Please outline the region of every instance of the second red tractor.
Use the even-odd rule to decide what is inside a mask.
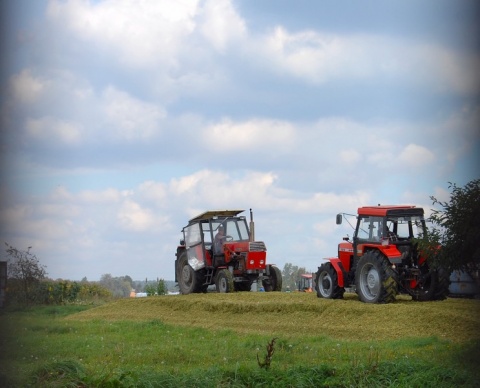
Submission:
[[[427,232],[423,209],[413,206],[369,206],[359,208],[356,225],[352,241],[347,237],[338,246],[338,257],[330,258],[317,269],[315,287],[318,297],[334,299],[343,298],[345,288],[353,288],[361,301],[368,303],[388,303],[394,301],[398,293],[409,293],[415,301],[439,300],[447,298],[449,284],[449,277],[446,271],[432,268],[419,251],[416,239],[424,237]],[[337,224],[342,223],[343,215],[337,214]]]

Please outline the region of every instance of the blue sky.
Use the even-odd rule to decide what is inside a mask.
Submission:
[[[325,1],[182,0],[48,1],[7,0],[1,3],[2,44],[1,91],[1,178],[0,239],[21,249],[30,246],[53,278],[98,280],[103,275],[174,279],[174,255],[183,227],[191,217],[210,209],[254,209],[257,239],[266,241],[269,261],[282,267],[287,262],[315,271],[321,259],[336,255],[338,241],[351,230],[347,225],[335,226],[336,212],[355,213],[359,206],[375,204],[414,204],[431,211],[431,195],[448,200],[448,181],[461,186],[478,177],[480,147],[479,120],[479,7],[475,1],[359,1],[348,3]]]

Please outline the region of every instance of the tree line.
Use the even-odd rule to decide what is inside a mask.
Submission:
[[[163,295],[168,293],[167,283],[163,279],[139,281],[135,281],[129,276],[114,277],[110,274],[101,275],[100,281],[88,281],[85,276],[80,282],[60,279],[54,280],[47,277],[46,268],[32,252],[30,247],[26,250],[20,250],[6,243],[7,263],[7,277],[5,298],[7,303],[32,304],[63,304],[67,303],[103,301],[118,298],[130,297],[133,292],[145,292],[148,296],[155,295]]]

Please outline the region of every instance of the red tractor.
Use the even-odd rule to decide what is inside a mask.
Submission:
[[[301,274],[297,282],[298,287],[298,291],[310,293],[313,292],[313,274],[309,273],[307,274]]]
[[[280,270],[275,266],[266,264],[266,247],[264,242],[254,240],[254,227],[252,211],[250,209],[250,229],[247,224],[246,217],[238,215],[244,210],[225,210],[223,211],[208,211],[193,218],[189,222],[182,230],[184,236],[177,248],[175,263],[175,279],[182,294],[198,293],[207,291],[208,286],[215,285],[217,292],[250,291],[253,283],[261,280],[264,291],[281,291],[282,285],[282,278]]]
[[[334,299],[343,298],[345,288],[354,288],[361,301],[368,303],[388,303],[395,300],[398,292],[409,293],[415,301],[443,300],[447,297],[449,285],[449,277],[446,271],[439,269],[433,269],[419,251],[415,239],[422,238],[427,232],[423,209],[412,206],[383,206],[359,207],[356,226],[352,241],[346,236],[338,246],[338,257],[329,259],[319,267],[316,276],[315,288],[318,297]],[[337,214],[337,224],[341,224],[345,214]]]

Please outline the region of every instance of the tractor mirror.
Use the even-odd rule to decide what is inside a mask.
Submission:
[[[336,224],[338,225],[342,224],[343,217],[344,216],[340,213],[336,215]]]

